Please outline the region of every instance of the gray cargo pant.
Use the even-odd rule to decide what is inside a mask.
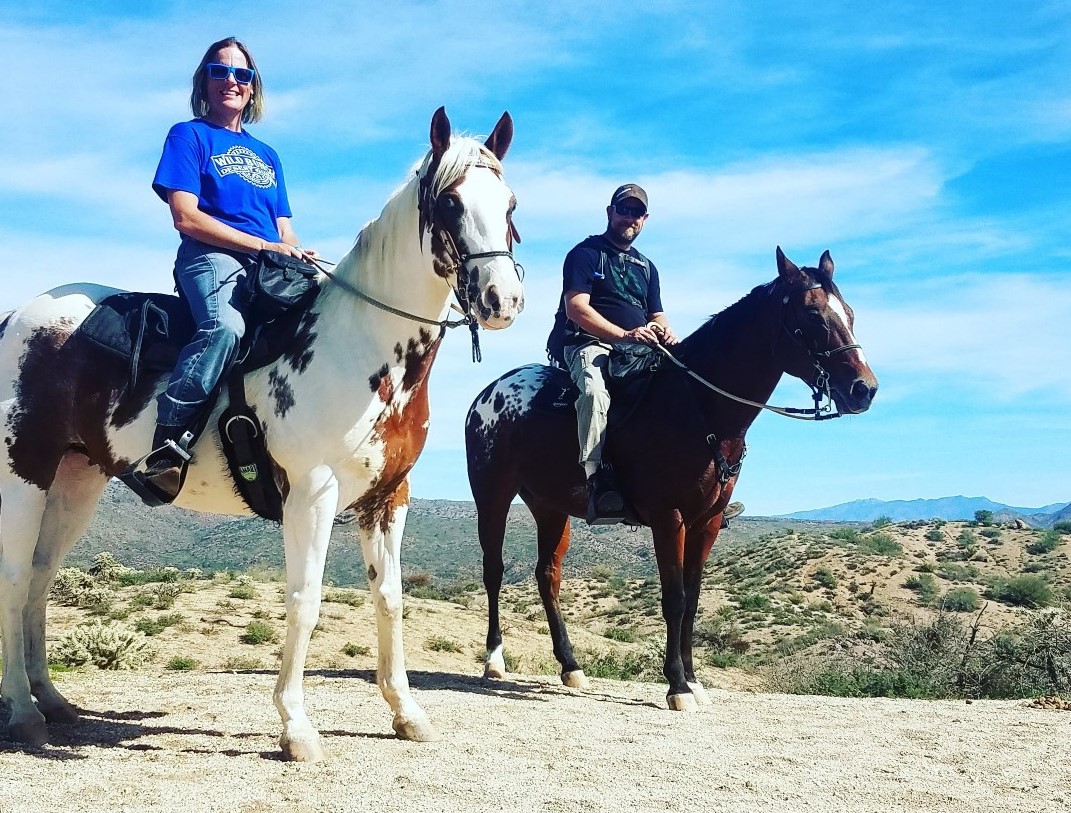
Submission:
[[[578,434],[580,449],[579,462],[599,464],[601,460],[606,431],[610,399],[603,374],[611,348],[597,341],[565,348],[564,357],[570,374],[580,393],[575,403],[578,420]]]

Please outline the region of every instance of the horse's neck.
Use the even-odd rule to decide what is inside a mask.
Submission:
[[[738,397],[760,403],[767,402],[784,373],[774,351],[780,325],[775,303],[771,298],[766,287],[762,286],[714,317],[685,340],[683,358],[688,367],[708,382]],[[697,382],[692,386],[708,423],[716,423],[723,434],[742,436],[758,414],[760,408],[732,401]]]
[[[353,333],[359,334],[361,341],[377,346],[393,347],[429,332],[437,336],[439,328],[420,320],[439,321],[448,303],[451,290],[447,282],[435,274],[430,248],[418,222],[417,199],[417,183],[415,179],[390,199],[380,216],[364,227],[350,251],[340,261],[334,273],[343,285],[326,285],[318,303],[322,313],[331,323],[331,332],[340,341],[353,341]],[[418,318],[403,317],[354,294],[353,289],[381,304]]]

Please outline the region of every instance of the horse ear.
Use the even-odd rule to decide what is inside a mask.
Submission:
[[[430,133],[430,141],[433,153],[437,156],[443,155],[449,146],[451,135],[451,125],[444,106],[440,106],[435,112],[431,120]]]
[[[485,142],[485,146],[501,161],[507,152],[512,140],[514,132],[514,125],[511,117],[507,110],[500,118],[491,134]]]
[[[776,247],[776,257],[779,276],[786,281],[790,281],[800,275],[800,270],[791,260],[786,257],[779,246]]]
[[[834,264],[828,249],[822,254],[819,263],[818,269],[832,279],[834,270]]]

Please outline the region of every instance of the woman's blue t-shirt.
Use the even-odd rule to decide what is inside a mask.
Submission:
[[[277,218],[291,216],[280,159],[274,150],[245,131],[238,133],[200,119],[175,124],[168,133],[153,183],[153,189],[166,203],[168,190],[190,192],[198,197],[198,208],[212,217],[245,233],[273,242],[280,240]]]

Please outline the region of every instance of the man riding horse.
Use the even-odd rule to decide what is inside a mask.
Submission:
[[[587,524],[613,524],[624,520],[625,502],[610,469],[602,461],[610,399],[604,374],[613,341],[672,346],[679,341],[662,309],[658,270],[652,262],[632,246],[649,217],[647,193],[638,184],[630,183],[616,188],[606,209],[607,227],[603,234],[590,236],[570,250],[564,261],[562,303],[566,318],[563,361],[579,391],[576,403],[581,464],[585,470],[588,489]],[[744,506],[736,504],[726,512],[727,518],[741,513]]]

